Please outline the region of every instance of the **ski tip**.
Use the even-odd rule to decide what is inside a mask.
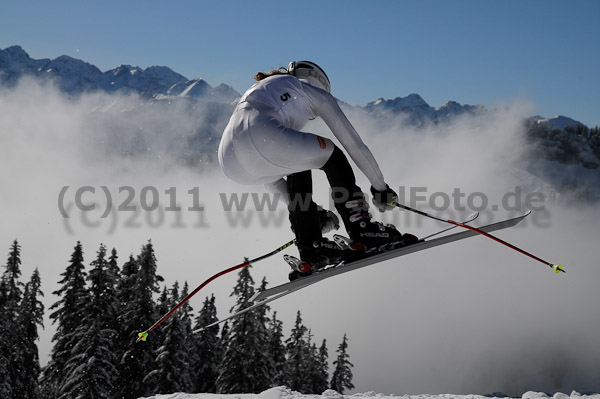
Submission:
[[[554,270],[556,274],[559,274],[561,272],[566,273],[566,271],[564,270],[562,265],[558,264],[554,264],[553,266],[552,264],[552,269]]]
[[[478,218],[479,214],[479,213],[480,212],[476,211],[472,213],[467,217],[467,220],[473,220],[477,218]]]
[[[148,332],[146,331],[138,333],[138,340],[137,338],[136,342],[142,341],[146,341],[146,340],[148,336]]]

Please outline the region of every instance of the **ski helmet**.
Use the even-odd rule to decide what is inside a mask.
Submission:
[[[307,80],[309,84],[322,89],[330,93],[330,82],[325,72],[315,63],[308,61],[291,61],[288,67],[288,73],[293,76],[299,79],[303,79]]]

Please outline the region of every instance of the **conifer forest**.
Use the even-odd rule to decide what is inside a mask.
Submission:
[[[110,250],[101,244],[92,259],[85,259],[82,242],[77,242],[61,275],[56,277],[60,288],[52,293],[52,305],[46,310],[42,301],[41,278],[37,268],[26,282],[21,275],[21,246],[16,239],[10,246],[0,282],[0,397],[4,399],[133,398],[171,392],[205,393],[258,393],[275,386],[286,386],[297,392],[319,394],[330,388],[342,393],[352,388],[352,365],[348,351],[348,337],[344,334],[330,363],[327,340],[318,341],[310,328],[303,324],[301,312],[297,312],[294,325],[287,331],[275,312],[264,306],[219,325],[203,330],[198,329],[217,320],[217,300],[214,294],[206,295],[199,310],[194,310],[189,301],[153,332],[151,339],[136,342],[137,334],[152,324],[188,294],[190,288],[187,282],[167,286],[160,275],[152,242],[145,243],[138,255],[121,261],[115,248]],[[266,278],[257,287],[251,275],[250,266],[240,270],[231,295],[235,300],[232,312],[251,305],[250,299],[256,291],[267,287]],[[38,344],[40,330],[44,328],[45,311],[56,330],[48,363],[40,364]]]

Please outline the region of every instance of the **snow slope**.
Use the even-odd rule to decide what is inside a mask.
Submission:
[[[366,399],[370,398],[383,399],[487,399],[495,397],[506,397],[501,394],[485,395],[459,395],[449,394],[431,395],[427,394],[411,395],[386,395],[373,392],[361,393],[350,395],[342,395],[335,391],[331,390],[327,390],[321,395],[305,395],[290,390],[285,387],[275,387],[263,392],[259,394],[197,394],[177,393],[161,395],[156,395],[144,399],[347,399],[351,398],[358,399]],[[548,398],[559,399],[600,399],[600,394],[584,395],[574,391],[569,395],[562,393],[556,393],[552,396],[539,392],[528,392],[522,395],[521,399],[544,399]]]

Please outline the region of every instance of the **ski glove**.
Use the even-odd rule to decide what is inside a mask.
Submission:
[[[380,191],[371,186],[371,192],[373,196],[372,202],[377,209],[381,212],[394,209],[398,200],[398,195],[391,189],[386,184],[386,190]]]

